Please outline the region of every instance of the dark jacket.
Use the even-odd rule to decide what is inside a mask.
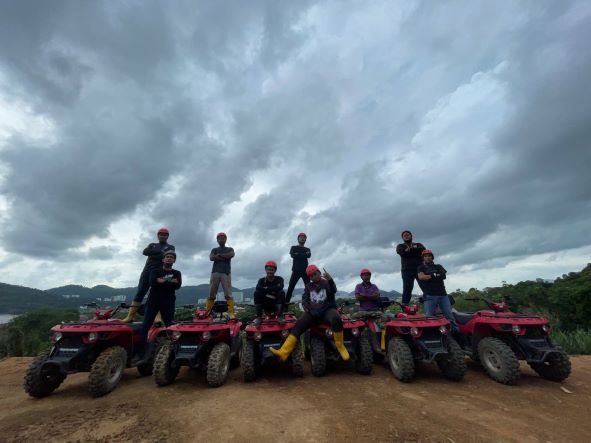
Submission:
[[[323,278],[317,283],[311,282],[305,286],[304,293],[302,297],[302,304],[305,311],[315,316],[322,315],[327,310],[331,308],[336,308],[335,297],[337,290],[334,280],[327,280]]]
[[[420,243],[416,243],[412,242],[408,244],[406,243],[397,244],[396,251],[401,257],[401,271],[411,271],[416,272],[417,268],[422,262],[422,258],[421,254],[425,247]],[[410,246],[410,250],[406,251],[405,249],[407,245]]]
[[[446,279],[446,271],[444,267],[438,264],[433,263],[429,265],[423,263],[418,267],[417,272],[421,272],[428,275],[431,275],[431,279],[421,281],[421,288],[423,291],[424,295],[443,296],[447,295],[446,289],[443,281]]]
[[[293,245],[290,250],[290,255],[293,259],[292,271],[299,272],[305,272],[305,270],[308,265],[308,260],[311,256],[311,251],[308,247],[297,245]]]
[[[276,304],[283,303],[285,294],[284,289],[284,279],[279,276],[275,276],[273,281],[270,281],[265,277],[258,280],[254,293],[254,300],[255,304]]]
[[[150,243],[143,251],[143,255],[148,257],[145,264],[144,270],[150,270],[161,268],[162,266],[163,253],[168,250],[175,250],[175,247],[165,242],[166,243]]]
[[[173,269],[167,271],[162,267],[161,268],[152,270],[150,273],[150,289],[149,300],[166,298],[174,301],[176,299],[175,292],[177,290],[181,287],[182,281],[181,272]],[[178,280],[177,284],[166,280],[164,283],[160,283],[156,280],[163,277],[172,279],[173,278]]]

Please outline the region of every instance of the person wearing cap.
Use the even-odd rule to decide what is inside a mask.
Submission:
[[[172,250],[168,250],[163,253],[162,266],[151,271],[149,279],[150,290],[146,304],[137,355],[138,358],[143,359],[144,355],[145,347],[149,330],[153,323],[157,313],[161,313],[162,321],[166,327],[170,326],[174,319],[176,297],[175,292],[182,286],[182,277],[180,271],[173,269],[173,265],[176,260],[176,252]]]
[[[374,317],[377,318],[381,317],[380,293],[378,287],[371,282],[371,270],[365,268],[360,271],[360,276],[363,281],[355,286],[355,297],[359,304],[359,311],[353,317],[360,318]]]
[[[434,316],[437,307],[439,306],[445,318],[450,322],[452,333],[457,334],[459,329],[453,315],[451,302],[446,291],[444,282],[447,272],[442,265],[434,263],[434,256],[432,250],[426,249],[422,252],[423,263],[418,268],[418,277],[422,284],[425,316]]]
[[[270,348],[271,352],[283,361],[286,361],[298,342],[300,335],[314,325],[324,323],[330,324],[336,348],[343,360],[347,361],[350,357],[348,352],[344,344],[343,326],[341,318],[336,308],[335,296],[337,291],[336,285],[330,274],[326,271],[322,276],[317,266],[312,264],[306,268],[306,273],[311,281],[305,287],[304,294],[302,298],[302,304],[304,308],[304,313],[297,321],[289,336],[286,339],[280,349]]]
[[[150,287],[149,278],[151,271],[162,267],[163,252],[170,250],[174,251],[175,247],[167,242],[169,237],[169,233],[168,229],[163,227],[157,231],[158,243],[150,243],[143,251],[143,255],[148,257],[140,277],[137,290],[127,315],[122,321],[128,323],[134,321],[144,298]]]
[[[282,277],[275,275],[277,268],[277,262],[270,260],[265,263],[266,276],[259,279],[254,292],[254,300],[256,312],[256,317],[253,323],[258,327],[262,322],[263,311],[274,312],[277,316],[279,323],[285,323],[282,314],[285,295],[284,288],[284,280]]]
[[[408,230],[404,230],[401,234],[403,241],[403,243],[397,245],[396,251],[401,257],[401,272],[403,283],[402,304],[408,304],[411,298],[415,279],[419,282],[419,287],[421,283],[417,276],[417,268],[422,262],[421,252],[426,248],[420,243],[413,242],[413,238],[412,233]]]
[[[298,240],[298,245],[291,246],[290,255],[293,259],[292,272],[289,282],[286,297],[286,303],[289,303],[296,285],[301,278],[305,285],[310,284],[310,279],[305,272],[308,265],[308,260],[311,256],[311,252],[309,248],[304,246],[307,239],[306,233],[298,233],[297,242]]]
[[[225,246],[227,239],[227,235],[223,232],[219,232],[216,237],[219,247],[213,248],[210,254],[210,259],[213,263],[210,281],[210,291],[205,310],[210,311],[213,307],[220,284],[222,285],[223,292],[228,305],[228,314],[231,319],[235,318],[234,307],[234,302],[231,290],[231,261],[235,254],[233,248]]]

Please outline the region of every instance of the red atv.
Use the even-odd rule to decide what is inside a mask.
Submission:
[[[513,384],[520,378],[519,360],[526,360],[532,369],[544,378],[555,381],[563,381],[571,374],[571,365],[568,355],[560,348],[554,345],[550,339],[549,334],[550,329],[548,320],[542,317],[527,315],[521,315],[510,311],[507,296],[504,301],[496,303],[482,298],[467,298],[463,300],[486,302],[491,310],[483,310],[471,313],[453,312],[465,341],[463,350],[476,361],[481,361],[489,376],[498,382],[506,384]]]
[[[169,385],[174,381],[182,366],[187,366],[194,369],[206,371],[206,379],[209,386],[218,387],[224,384],[230,366],[237,366],[239,362],[239,354],[241,345],[240,334],[241,322],[236,319],[230,319],[224,314],[228,309],[227,301],[216,301],[211,311],[197,308],[193,320],[177,323],[167,328],[167,333],[170,340],[160,348],[154,363],[154,376],[156,384],[163,386]]]
[[[427,317],[422,314],[418,314],[418,305],[405,305],[397,303],[403,311],[395,314],[387,314],[386,320],[381,329],[378,328],[375,319],[367,319],[368,328],[372,334],[373,352],[385,356],[395,377],[402,382],[410,382],[415,376],[415,361],[421,361],[429,363],[436,362],[439,368],[445,377],[454,381],[461,381],[467,371],[467,367],[462,349],[450,335],[450,325],[448,320],[442,317]],[[391,302],[381,299],[382,307],[387,307]],[[381,343],[379,347],[375,347],[377,343]]]
[[[93,397],[105,395],[114,389],[120,381],[125,368],[137,367],[139,373],[144,376],[152,374],[153,364],[157,349],[165,340],[165,329],[158,322],[149,331],[147,348],[143,357],[133,356],[139,341],[142,323],[124,323],[120,320],[112,318],[120,309],[128,309],[128,305],[122,304],[114,308],[100,309],[94,303],[86,306],[95,308],[94,318],[84,322],[71,322],[63,323],[52,328],[53,334],[51,338],[53,343],[51,350],[40,355],[29,366],[24,379],[24,389],[29,395],[40,398],[49,395],[61,384],[68,374],[79,372],[89,372],[89,390]]]
[[[245,329],[245,337],[243,341],[240,362],[243,372],[244,381],[249,382],[254,381],[258,376],[263,365],[268,361],[275,362],[279,362],[278,358],[272,354],[269,348],[280,348],[294,326],[297,319],[294,315],[287,313],[284,316],[285,324],[279,322],[274,312],[265,312],[265,315],[260,326],[256,326],[253,322],[248,323]],[[291,371],[294,377],[302,377],[304,373],[304,358],[302,349],[299,343],[291,354],[288,361],[291,366]]]
[[[312,374],[315,376],[322,376],[326,374],[327,368],[327,362],[336,363],[342,361],[341,357],[336,348],[333,338],[333,333],[330,324],[320,324],[311,327],[304,335],[304,341],[307,353],[310,357]],[[365,327],[365,323],[361,320],[354,320],[344,313],[341,308],[336,309],[340,314],[343,325],[344,344],[351,357],[355,365],[357,372],[364,375],[368,375],[372,372],[373,366],[373,357],[368,335],[364,333]]]

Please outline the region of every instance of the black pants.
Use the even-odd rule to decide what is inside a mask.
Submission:
[[[141,303],[142,302],[150,287],[149,282],[149,278],[151,269],[144,269],[141,274],[138,284],[137,291],[133,301]]]
[[[301,271],[292,271],[289,283],[285,302],[288,303],[290,302],[294,289],[296,285],[300,278],[303,280],[306,285],[310,283],[310,279],[304,270]]]
[[[285,296],[284,292],[277,294],[275,299],[266,296],[266,294],[257,294],[254,296],[254,300],[256,311],[256,317],[262,317],[263,311],[268,312],[275,312],[275,314],[279,316],[283,313],[283,306],[285,302]]]
[[[167,327],[171,325],[174,319],[175,309],[175,298],[157,298],[151,299],[150,296],[146,304],[141,332],[141,337],[138,348],[138,353],[143,353],[145,350],[148,333],[158,312],[160,312],[163,322]]]
[[[321,315],[314,316],[306,311],[297,321],[296,324],[290,333],[298,337],[312,326],[324,323],[330,324],[333,332],[340,332],[343,330],[343,326],[341,318],[336,309],[330,308]]]
[[[420,286],[420,282],[418,279],[418,275],[416,271],[401,271],[403,283],[402,304],[408,304],[411,298],[415,279],[416,279]]]

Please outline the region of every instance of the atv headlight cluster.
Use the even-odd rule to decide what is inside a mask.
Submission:
[[[211,339],[211,332],[209,331],[204,331],[201,335],[202,342],[203,341],[207,341]]]
[[[442,333],[440,334],[447,335],[449,331],[448,330],[447,326],[443,325],[439,327],[439,331]]]
[[[58,331],[53,334],[52,339],[53,342],[56,343],[63,337],[63,335],[62,333]]]
[[[514,324],[511,329],[514,334],[519,334],[521,331],[521,327],[518,325]]]
[[[351,331],[351,332],[354,337],[358,337],[360,333],[359,329],[357,328],[353,328]]]
[[[419,332],[418,328],[414,327],[411,327],[410,330],[410,335],[413,337],[417,337],[419,334]]]
[[[256,341],[260,341],[262,338],[262,333],[260,331],[256,331],[253,335],[254,340]]]
[[[325,332],[325,333],[328,338],[332,338],[333,334],[333,333],[332,329],[328,328],[327,328]]]
[[[542,324],[542,329],[545,334],[549,333],[550,329],[549,325],[545,324],[543,326]]]
[[[92,343],[96,341],[98,338],[98,334],[96,332],[92,332],[88,334],[88,342]]]
[[[172,340],[175,341],[176,341],[181,337],[182,333],[179,331],[173,331],[171,335]]]
[[[289,330],[285,329],[281,331],[281,335],[284,339],[288,337],[290,332]]]

